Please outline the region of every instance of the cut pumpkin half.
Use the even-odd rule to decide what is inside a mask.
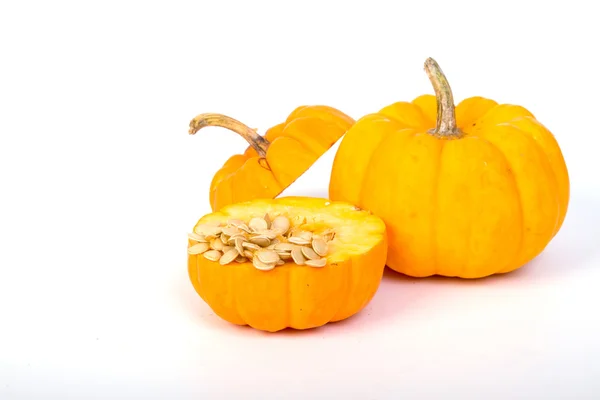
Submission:
[[[198,295],[223,319],[237,325],[249,325],[256,329],[273,332],[287,328],[304,329],[319,327],[329,322],[343,320],[357,313],[369,303],[379,286],[384,269],[387,252],[386,227],[381,219],[350,204],[306,197],[285,197],[277,199],[256,200],[224,206],[220,211],[207,214],[198,221],[188,239],[188,267],[189,277]]]

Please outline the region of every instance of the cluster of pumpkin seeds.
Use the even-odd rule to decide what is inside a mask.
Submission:
[[[318,234],[291,226],[290,220],[285,215],[279,215],[271,219],[268,213],[263,217],[254,217],[247,222],[237,219],[228,220],[226,224],[204,224],[196,227],[196,232],[188,235],[189,239],[196,243],[187,248],[189,254],[202,254],[207,260],[218,261],[222,266],[234,262],[243,263],[251,260],[255,268],[265,271],[272,270],[275,266],[285,264],[289,259],[298,265],[304,265],[312,267],[322,267],[326,265],[326,255],[329,247],[328,242],[334,238],[335,232],[330,229]]]

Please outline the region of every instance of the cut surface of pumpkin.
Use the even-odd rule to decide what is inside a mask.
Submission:
[[[207,214],[200,219],[188,237],[188,271],[191,282],[198,295],[223,319],[237,325],[249,325],[256,329],[273,332],[287,328],[304,329],[319,327],[327,323],[345,319],[357,313],[369,303],[380,284],[387,254],[387,238],[385,225],[381,219],[348,203],[329,201],[325,199],[302,197],[284,197],[277,199],[259,199],[225,206],[220,211]]]

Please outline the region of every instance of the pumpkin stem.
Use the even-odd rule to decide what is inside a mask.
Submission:
[[[447,138],[457,138],[463,135],[456,125],[455,108],[452,92],[448,81],[437,62],[433,58],[428,58],[425,63],[425,70],[434,89],[437,101],[437,116],[436,127],[428,132],[434,135]]]
[[[257,152],[259,156],[264,158],[270,143],[269,141],[260,135],[253,129],[247,126],[239,121],[225,115],[212,113],[204,113],[196,116],[190,123],[189,135],[192,135],[204,127],[215,126],[223,127],[237,133],[245,139],[253,149]]]

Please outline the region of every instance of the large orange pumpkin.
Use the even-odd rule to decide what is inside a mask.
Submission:
[[[386,222],[389,237],[388,266],[396,271],[416,277],[435,275],[475,278],[512,271],[522,266],[541,253],[562,226],[569,202],[569,177],[563,156],[555,137],[526,108],[517,105],[501,104],[482,97],[467,98],[455,107],[448,81],[435,61],[428,58],[425,68],[437,96],[423,95],[410,102],[397,102],[362,118],[346,133],[335,156],[330,183],[330,199],[347,201],[369,210]]]
[[[298,178],[350,128],[355,121],[347,115],[332,107],[318,105],[298,107],[281,123],[272,127],[262,136],[241,122],[227,116],[209,113],[196,116],[190,123],[189,133],[194,134],[200,129],[211,126],[220,126],[236,132],[248,142],[249,146],[244,153],[231,156],[215,174],[210,185],[210,204],[213,211],[217,211],[225,205],[259,198],[267,199],[274,198]]]
[[[350,204],[306,197],[285,197],[277,199],[256,200],[224,206],[221,210],[203,216],[195,226],[188,243],[188,267],[189,277],[197,293],[221,318],[234,324],[247,325],[260,330],[273,332],[287,328],[306,329],[318,327],[330,322],[343,320],[357,313],[369,303],[379,286],[385,266],[387,247],[387,238],[385,225],[381,219]],[[289,260],[268,270],[260,269],[255,265],[257,252],[250,260],[249,254],[231,261],[240,254],[238,247],[245,254],[248,235],[234,244],[234,233],[221,227],[230,221],[247,222],[246,228],[252,228],[252,220],[266,215],[274,222],[279,216],[288,217],[290,229],[303,230],[314,235],[330,235],[329,250],[324,254],[325,264],[319,267],[299,264]],[[232,253],[227,264],[221,265],[223,258]],[[222,248],[226,242],[230,245],[228,251]],[[203,249],[195,251],[199,245]]]

